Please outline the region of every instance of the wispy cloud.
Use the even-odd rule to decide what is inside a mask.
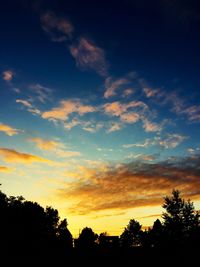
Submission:
[[[147,98],[148,98],[158,95],[159,91],[158,89],[153,89],[148,87],[144,87],[143,90]]]
[[[33,105],[30,100],[21,99],[17,99],[16,102],[17,103],[21,104],[23,107],[27,108],[27,111],[33,114],[34,115],[39,115],[41,114],[40,110]]]
[[[82,175],[77,178],[75,182],[68,184],[65,188],[60,188],[57,192],[59,197],[64,201],[67,199],[74,201],[74,205],[71,208],[71,212],[75,212],[81,214],[86,214],[103,210],[114,209],[119,209],[124,210],[144,206],[161,205],[163,196],[171,193],[172,188],[176,188],[182,191],[184,197],[195,198],[200,198],[200,176],[199,171],[200,157],[190,157],[188,158],[174,158],[170,160],[156,163],[140,162],[133,162],[126,164],[108,165],[98,169],[88,168],[82,169]]]
[[[162,125],[154,122],[149,121],[148,119],[144,118],[143,121],[143,127],[146,132],[160,132],[162,129],[163,128]]]
[[[2,73],[3,80],[7,82],[11,82],[13,78],[15,73],[11,70],[7,70]]]
[[[32,103],[31,105],[30,101],[23,99],[18,99],[17,98],[16,103],[20,103],[24,106],[28,108],[32,108]]]
[[[64,123],[64,127],[65,129],[70,130],[74,127],[79,126],[81,127],[81,129],[91,133],[95,133],[96,132],[102,128],[103,128],[104,124],[101,122],[94,122],[93,120],[85,121],[77,118],[73,118],[71,121],[67,122]]]
[[[42,118],[55,121],[58,120],[63,121],[67,121],[69,117],[70,114],[74,113],[78,113],[79,115],[83,115],[87,113],[95,112],[96,110],[96,108],[92,106],[83,104],[78,100],[62,100],[59,106],[51,109],[51,110],[43,112],[42,114]]]
[[[62,42],[71,39],[73,34],[74,28],[70,21],[65,18],[56,16],[53,12],[49,11],[41,15],[41,21],[43,30],[49,35],[52,41],[57,42]]]
[[[53,90],[50,88],[49,88],[37,83],[38,84],[31,84],[29,87],[36,96],[36,97],[40,102],[45,103],[46,101],[50,101],[52,100],[52,96]]]
[[[36,138],[29,138],[28,141],[35,143],[38,148],[42,150],[46,150],[50,151],[56,149],[56,148],[60,148],[62,145],[61,143],[54,140],[49,140],[38,137],[34,137]]]
[[[187,117],[189,121],[194,122],[200,122],[200,105],[195,105],[191,106],[182,111],[182,114],[185,114]]]
[[[134,93],[134,89],[130,88],[128,88],[124,90],[122,96],[123,97],[128,97]]]
[[[52,161],[45,158],[30,154],[24,153],[19,152],[13,149],[4,148],[0,148],[0,156],[5,162],[12,163],[22,163],[29,164],[34,162],[38,162],[50,164],[50,166],[53,162]]]
[[[56,155],[62,158],[75,157],[79,156],[82,154],[78,151],[72,151],[60,149],[57,149],[56,151]]]
[[[144,114],[145,111],[148,110],[148,107],[144,102],[140,101],[132,101],[128,103],[122,103],[118,101],[114,101],[116,102],[107,103],[103,106],[104,112],[110,116],[119,117],[121,121],[122,122],[131,124],[136,122],[143,118]]]
[[[87,131],[91,133],[94,133],[101,129],[103,127],[103,123],[100,122],[95,124],[96,123],[89,122],[85,122],[83,125],[83,130]]]
[[[155,143],[155,141],[151,141],[150,139],[146,139],[143,143],[137,143],[129,144],[125,144],[124,143],[123,148],[128,148],[137,147],[146,148]]]
[[[12,136],[17,134],[21,131],[19,130],[14,128],[6,124],[4,124],[0,123],[0,132],[3,132],[9,136]]]
[[[75,127],[79,125],[81,125],[81,121],[79,119],[75,118],[74,117],[71,121],[67,122],[64,123],[64,127],[65,129],[70,130]]]
[[[99,74],[102,76],[106,76],[108,72],[108,63],[106,62],[104,50],[99,47],[87,39],[82,37],[76,45],[75,43],[70,47],[70,51],[72,55],[75,59],[78,67],[84,70],[86,69],[90,69],[94,70]]]
[[[124,158],[133,160],[146,161],[153,161],[157,159],[158,157],[158,155],[151,155],[139,153],[140,154],[131,153],[129,154]]]
[[[121,130],[122,126],[122,124],[117,122],[112,122],[110,126],[107,131],[109,133]]]
[[[40,137],[35,137],[33,138],[29,138],[28,141],[35,143],[38,148],[45,151],[49,151],[53,152],[55,156],[62,158],[69,157],[73,157],[80,156],[81,154],[80,152],[76,151],[67,150],[64,144],[58,141],[45,139]]]
[[[144,102],[140,101],[134,101],[127,103],[122,103],[118,101],[114,101],[116,102],[107,103],[103,106],[104,108],[105,113],[110,114],[110,115],[119,117],[120,116],[123,114],[125,114],[127,111],[128,110],[132,108],[141,108],[143,109],[141,110],[148,109],[148,107]]]
[[[170,148],[174,148],[176,147],[181,143],[189,137],[183,135],[177,134],[167,134],[166,137],[162,138],[158,137],[157,140],[158,144],[163,147],[167,149]]]
[[[121,87],[130,83],[131,81],[130,79],[126,78],[121,78],[114,81],[113,81],[112,77],[108,77],[107,79],[106,77],[105,84],[106,91],[105,89],[104,96],[105,98],[109,98],[116,95],[116,91]]]

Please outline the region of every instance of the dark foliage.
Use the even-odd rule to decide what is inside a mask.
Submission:
[[[105,233],[99,235],[95,234],[91,228],[85,227],[81,232],[78,238],[73,240],[72,236],[67,227],[67,219],[60,220],[59,215],[57,210],[50,207],[43,208],[36,202],[27,201],[22,197],[8,197],[0,191],[0,242],[1,248],[0,253],[0,263],[17,266],[18,264],[27,266],[52,265],[56,266],[62,264],[70,266],[73,263],[86,264],[93,264],[98,260],[97,264],[112,265],[110,266],[121,264],[125,266],[134,261],[135,266],[140,265],[177,266],[184,265],[191,266],[197,262],[197,257],[200,246],[200,235],[199,214],[195,211],[193,203],[190,200],[186,201],[181,198],[179,191],[173,189],[172,196],[165,196],[163,207],[165,211],[163,214],[163,222],[157,219],[154,223],[152,228],[142,231],[142,225],[137,221],[132,218],[120,237],[116,236],[110,236]]]

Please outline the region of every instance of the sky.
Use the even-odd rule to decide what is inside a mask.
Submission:
[[[145,227],[151,226],[156,218],[161,218],[163,197],[170,194],[173,189],[179,189],[183,197],[194,201],[196,209],[200,208],[200,51],[200,4],[196,1],[165,0],[161,1],[128,0],[120,1],[84,1],[72,0],[32,1],[0,1],[0,23],[1,27],[0,56],[0,176],[1,190],[9,195],[23,195],[26,199],[39,202],[43,206],[52,206],[58,209],[61,218],[67,217],[70,230],[75,237],[82,228],[88,226],[98,233],[107,231],[111,235],[119,235],[132,217],[137,220]]]

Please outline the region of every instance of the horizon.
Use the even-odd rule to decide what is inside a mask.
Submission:
[[[196,209],[200,211],[200,167],[200,83],[199,74],[200,60],[199,47],[200,5],[195,1],[182,1],[176,0],[151,3],[147,1],[110,1],[109,5],[104,1],[67,1],[61,0],[53,1],[39,0],[26,2],[22,0],[10,1],[0,3],[0,21],[2,25],[0,51],[0,177],[1,189],[8,195],[22,195],[28,200],[35,201],[44,207],[48,205],[58,210],[61,218],[67,218],[72,236],[78,236],[80,230],[86,226],[90,227],[98,234],[106,231],[111,235],[120,235],[132,217],[137,220],[145,227],[149,227],[162,213],[163,197],[170,194],[173,189],[181,190],[183,198],[192,200]]]

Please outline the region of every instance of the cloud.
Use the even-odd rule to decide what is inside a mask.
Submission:
[[[85,122],[81,125],[83,125],[83,130],[87,131],[91,133],[94,133],[101,129],[103,127],[103,123],[99,122],[99,123],[94,124],[90,122]]]
[[[70,114],[74,113],[78,113],[79,115],[83,115],[87,113],[95,112],[96,110],[93,106],[87,105],[82,104],[80,101],[76,100],[62,100],[59,106],[48,111],[43,112],[42,114],[42,118],[55,121],[57,120],[64,121],[68,120]]]
[[[35,143],[36,145],[39,149],[53,152],[55,155],[61,158],[69,157],[73,157],[80,156],[81,154],[80,152],[76,151],[70,151],[66,149],[65,150],[65,146],[63,143],[53,140],[49,140],[38,137],[34,137],[36,138],[29,138],[28,140],[31,142]]]
[[[50,151],[60,147],[63,145],[61,143],[53,140],[49,140],[38,137],[34,137],[36,138],[29,138],[28,141],[35,143],[38,148],[42,150],[46,150]]]
[[[4,166],[0,166],[0,172],[11,172],[13,170],[11,168]]]
[[[28,100],[22,99],[18,99],[17,98],[16,103],[20,103],[21,104],[26,108],[28,109],[26,110],[34,115],[37,114],[35,115],[40,115],[41,113],[41,112],[38,108],[34,107],[34,105]]]
[[[128,123],[133,123],[137,122],[140,118],[140,115],[138,113],[134,112],[128,112],[130,113],[125,113],[120,116],[121,121]]]
[[[57,194],[64,202],[66,199],[74,201],[70,211],[80,214],[86,214],[103,210],[119,209],[124,210],[144,206],[161,205],[163,202],[163,196],[170,194],[173,188],[180,189],[184,197],[196,199],[200,199],[200,172],[199,174],[200,157],[190,157],[186,158],[173,158],[169,160],[155,163],[141,162],[133,162],[126,164],[108,165],[98,169],[96,168],[83,168],[81,173],[74,182],[67,184],[65,187],[58,189]]]
[[[57,150],[56,151],[56,155],[62,158],[69,157],[74,157],[79,156],[82,154],[80,152],[76,151],[70,151],[59,149]]]
[[[122,124],[120,123],[115,122],[111,123],[111,125],[107,131],[109,133],[113,132],[118,131],[122,128]]]
[[[32,105],[28,100],[18,99],[17,98],[16,103],[20,103],[24,106],[28,108],[32,108]]]
[[[121,78],[114,81],[113,81],[111,77],[107,77],[109,78],[106,78],[105,83],[106,91],[105,89],[104,96],[105,98],[109,98],[116,95],[116,90],[117,90],[124,85],[130,84],[131,80],[127,78]]]
[[[146,132],[159,132],[162,130],[162,126],[160,123],[160,125],[156,123],[151,122],[147,119],[145,119],[147,118],[143,119],[143,127]]]
[[[106,76],[108,71],[108,65],[105,58],[105,54],[103,50],[90,41],[85,38],[81,37],[78,43],[79,44],[74,44],[70,46],[70,51],[72,55],[75,59],[78,67],[84,70],[87,69],[91,69],[95,71],[100,75],[102,76]]]
[[[71,130],[73,127],[80,126],[82,130],[92,133],[94,133],[101,129],[104,125],[102,122],[94,122],[93,120],[89,121],[87,121],[81,120],[77,118],[73,118],[71,121],[67,122],[64,123],[64,128],[68,130]]]
[[[127,158],[125,159],[130,159],[134,160],[132,159],[143,161],[152,161],[157,159],[158,157],[158,155],[149,155],[138,153],[140,154],[131,153],[125,157]]]
[[[2,73],[3,80],[7,82],[11,82],[14,76],[14,72],[11,70],[7,70]]]
[[[158,144],[163,147],[167,149],[170,148],[174,148],[176,147],[181,143],[189,137],[183,136],[185,135],[175,134],[166,134],[168,135],[164,138],[157,138]]]
[[[19,152],[15,150],[11,149],[4,148],[0,148],[0,155],[5,162],[12,163],[22,163],[29,164],[34,162],[38,162],[50,164],[50,166],[53,162],[45,158],[40,157],[35,155],[24,153]]]
[[[181,113],[186,115],[189,121],[194,122],[200,122],[200,106],[198,105],[195,105],[191,106],[183,110]]]
[[[41,15],[41,21],[43,30],[49,35],[52,41],[57,42],[62,42],[71,39],[74,29],[73,25],[70,22],[70,21],[65,18],[61,17],[57,17],[53,12],[49,11]]]
[[[142,108],[142,111],[149,108],[147,106],[144,102],[140,101],[134,101],[127,103],[122,103],[118,101],[114,101],[116,102],[107,103],[103,106],[105,113],[109,114],[113,116],[121,117],[124,114],[126,114],[127,110],[134,108]]]
[[[65,122],[64,124],[64,128],[68,130],[70,130],[75,127],[79,125],[81,125],[81,121],[76,118],[73,119],[69,122]]]
[[[146,88],[143,88],[143,90],[147,98],[153,97],[154,96],[158,94],[159,92],[159,90],[153,89],[148,87],[144,87]]]
[[[139,143],[129,144],[124,144],[123,147],[124,148],[141,147],[144,148],[150,147],[149,146],[154,144],[156,142],[149,140],[151,139],[146,139],[143,143]]]
[[[122,103],[118,101],[114,101],[116,102],[108,103],[104,104],[103,108],[105,113],[111,116],[118,117],[120,118],[121,122],[131,124],[135,123],[141,119],[142,121],[146,111],[148,110],[148,107],[144,102],[140,101],[132,101],[128,103]]]
[[[134,93],[134,89],[130,88],[128,88],[124,90],[122,95],[123,97],[127,97]]]
[[[28,87],[36,94],[36,97],[40,102],[45,103],[46,101],[50,101],[52,100],[52,96],[53,90],[50,88],[43,86],[39,84],[33,84]]]
[[[3,132],[9,136],[12,136],[18,134],[20,131],[19,130],[12,127],[8,125],[0,123],[0,132]]]

